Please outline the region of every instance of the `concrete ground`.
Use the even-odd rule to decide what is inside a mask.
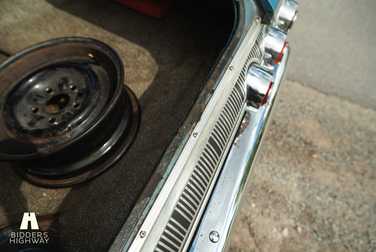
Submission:
[[[376,21],[376,0],[349,1],[299,0],[299,17],[288,37],[292,52],[288,76],[270,127],[259,156],[252,179],[230,247],[231,251],[376,251],[376,90],[374,83],[376,76],[374,69],[376,62],[376,34],[373,27]]]
[[[235,228],[229,251],[376,251],[376,150],[375,146],[376,136],[376,112],[372,109],[366,109],[361,106],[315,90],[292,81],[286,81],[268,133],[260,152],[250,187],[246,195],[238,222]]]
[[[372,29],[376,19],[373,14],[376,2],[372,0],[352,1],[299,0],[299,17],[288,38],[292,49],[289,74],[255,168],[255,172],[230,245],[230,251],[376,251],[376,182],[376,138],[376,94],[373,82],[376,78],[375,63],[376,35]],[[160,23],[111,2],[95,1],[33,1],[27,5],[20,1],[6,1],[0,2],[0,51],[11,54],[38,42],[61,36],[83,36],[96,38],[110,45],[120,54],[125,66],[125,81],[139,98],[143,111],[142,125],[137,139],[129,153],[117,166],[90,183],[66,189],[44,189],[33,186],[19,179],[7,163],[0,163],[0,226],[19,220],[24,211],[35,211],[43,214],[59,212],[61,225],[60,243],[63,251],[101,251],[106,245],[132,202],[126,195],[135,195],[140,188],[139,181],[145,181],[152,167],[196,93],[214,61],[217,50],[211,50],[213,42],[222,39],[214,36],[225,29],[216,21],[178,9]],[[136,167],[138,181],[131,179]],[[140,31],[134,24],[142,26]]]
[[[358,1],[346,0],[337,1],[331,0],[299,0],[299,7],[300,13],[294,28],[288,37],[293,51],[290,70],[288,79],[298,82],[329,95],[333,95],[360,105],[365,108],[376,109],[376,90],[373,84],[376,76],[374,69],[376,62],[376,33],[374,32],[376,1],[372,0],[362,0]]]

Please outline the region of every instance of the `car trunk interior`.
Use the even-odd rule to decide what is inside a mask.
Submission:
[[[141,125],[136,140],[123,158],[108,171],[94,179],[69,188],[51,189],[34,186],[17,176],[8,162],[0,162],[0,226],[7,226],[20,220],[25,212],[36,212],[37,216],[57,214],[60,244],[61,251],[100,251],[105,249],[151,174],[155,165],[201,87],[229,38],[233,25],[234,18],[232,3],[228,1],[209,1],[205,4],[201,1],[175,1],[171,11],[161,20],[152,18],[112,1],[96,0],[88,1],[66,0],[62,1],[46,0],[38,0],[30,2],[5,0],[0,2],[0,61],[31,45],[54,38],[73,36],[88,37],[102,41],[111,47],[119,54],[124,66],[124,83],[134,92],[140,103],[142,114]]]

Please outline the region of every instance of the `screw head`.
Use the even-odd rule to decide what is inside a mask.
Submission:
[[[233,68],[235,67],[231,66],[230,65],[229,70],[233,71],[235,69]]]
[[[141,231],[140,233],[140,237],[143,238],[146,236],[146,232],[145,231]]]
[[[217,243],[219,240],[220,236],[218,232],[216,231],[211,231],[209,235],[209,240],[213,243]]]
[[[198,136],[198,132],[194,132],[193,135],[194,138],[197,138]]]
[[[258,24],[262,21],[261,20],[260,17],[256,17],[255,19],[255,23]]]

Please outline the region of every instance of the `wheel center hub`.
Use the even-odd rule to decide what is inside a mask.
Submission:
[[[60,112],[66,109],[66,108],[69,103],[70,99],[69,95],[65,94],[66,93],[63,93],[55,95],[48,100],[47,101],[44,106],[45,113],[46,112],[50,114],[55,114]],[[34,110],[32,108],[32,114]]]

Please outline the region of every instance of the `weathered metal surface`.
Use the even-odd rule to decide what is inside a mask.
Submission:
[[[2,121],[0,126],[3,130],[0,134],[0,160],[10,161],[19,175],[33,184],[50,187],[59,187],[73,185],[94,177],[110,167],[126,152],[135,138],[140,122],[140,109],[136,98],[132,91],[123,85],[123,67],[121,61],[115,52],[105,44],[95,40],[83,38],[62,38],[41,43],[27,49],[11,57],[0,66],[0,81],[5,84],[1,86],[0,95],[0,105]]]
[[[111,251],[116,252],[121,251],[128,239],[131,235],[137,235],[137,233],[132,234],[132,230],[134,233],[134,228],[148,202],[150,198],[144,198],[142,201],[135,205],[132,212],[129,216],[127,220],[127,222],[124,222],[124,226],[122,226],[118,234],[114,237],[114,241],[108,249],[108,251]]]

